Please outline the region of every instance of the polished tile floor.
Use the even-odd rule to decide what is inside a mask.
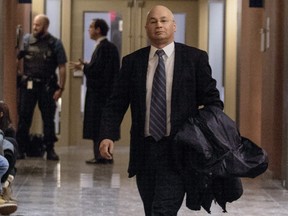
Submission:
[[[129,179],[127,175],[128,152],[129,150],[127,146],[116,146],[114,153],[116,162],[112,165],[86,165],[84,161],[91,158],[91,154],[92,145],[87,144],[83,146],[65,147],[61,147],[55,148],[61,158],[60,162],[47,161],[42,158],[28,158],[17,162],[18,172],[13,186],[14,196],[18,201],[18,209],[12,216],[119,216],[144,216],[142,205],[135,183],[135,178]],[[222,213],[221,208],[214,203],[211,209],[213,215],[218,216],[222,215],[245,216],[288,216],[288,190],[283,189],[279,181],[272,180],[265,175],[252,179],[243,179],[244,194],[240,199],[232,203],[227,203],[227,209],[228,213]],[[179,212],[178,216],[208,215],[204,210],[198,211],[189,211],[184,204]]]

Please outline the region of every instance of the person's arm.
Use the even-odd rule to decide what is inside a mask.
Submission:
[[[216,106],[223,110],[224,106],[224,105],[220,98],[220,94],[218,88],[217,90],[216,81],[212,76],[212,72],[208,59],[208,54],[202,50],[199,54],[198,64],[197,83],[197,96],[198,106]]]
[[[55,92],[53,97],[56,102],[60,97],[61,97],[65,87],[66,79],[66,64],[62,64],[60,65],[59,66],[59,89]]]

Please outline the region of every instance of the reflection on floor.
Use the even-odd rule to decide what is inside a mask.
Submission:
[[[114,152],[115,160],[113,165],[86,165],[84,161],[91,158],[91,144],[86,146],[66,147],[60,147],[56,149],[60,156],[60,162],[47,161],[41,158],[29,158],[25,160],[19,160],[17,163],[18,172],[15,179],[13,187],[14,191],[14,196],[18,201],[18,209],[12,216],[119,216],[144,216],[142,205],[135,183],[135,178],[129,179],[127,176],[127,167],[129,150],[127,146],[117,146]],[[288,191],[284,189],[278,181],[265,178],[264,175],[253,179],[243,179],[244,193],[242,197],[235,202],[227,204],[228,213],[222,213],[220,206],[212,204],[212,215],[255,216],[281,216],[288,215]],[[204,210],[192,212],[185,207],[185,202],[179,212],[178,216],[203,215],[208,215]]]

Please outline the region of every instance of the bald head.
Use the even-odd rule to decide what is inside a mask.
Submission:
[[[49,22],[50,24],[49,19],[46,15],[42,14],[40,14],[36,16],[35,17],[33,21],[33,35],[36,37],[40,37],[48,32]]]
[[[155,5],[157,6],[152,7],[148,13],[147,16],[146,24],[151,18],[152,17],[156,15],[154,14],[162,14],[171,19],[174,21],[174,16],[171,10],[164,6],[160,5]]]
[[[171,43],[174,41],[174,34],[176,30],[176,26],[173,13],[167,7],[160,5],[158,5],[151,8],[147,15],[146,25],[145,27],[147,35],[150,40],[151,44],[157,48],[162,48]]]
[[[34,21],[36,20],[43,23],[48,28],[50,23],[49,19],[46,15],[42,14],[38,14],[40,15],[35,16]]]

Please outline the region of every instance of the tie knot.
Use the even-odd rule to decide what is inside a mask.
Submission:
[[[156,55],[157,54],[159,58],[163,56],[165,53],[162,49],[160,49],[156,51]]]

